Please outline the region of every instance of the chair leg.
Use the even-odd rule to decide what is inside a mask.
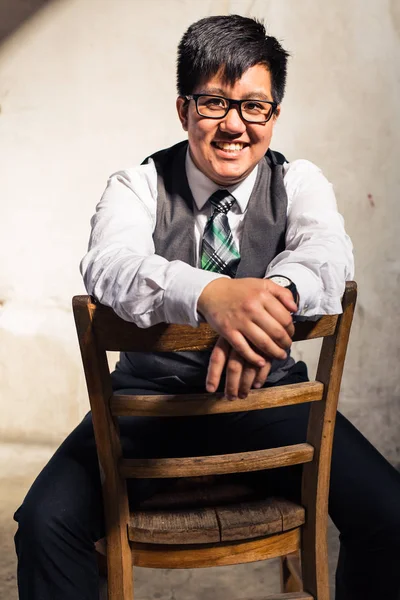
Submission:
[[[281,582],[281,589],[283,593],[295,592],[299,592],[303,590],[303,585],[301,576],[300,553],[298,551],[285,556],[282,556],[280,560]]]
[[[107,543],[105,538],[95,543],[99,573],[99,587],[100,589],[99,600],[133,600],[133,570],[131,550],[127,540],[117,538],[117,542],[122,542],[119,548],[109,551],[109,548],[113,545]]]
[[[303,584],[305,590],[313,595],[316,600],[330,600],[329,581],[327,539],[326,530],[326,526],[322,526],[313,528],[311,523],[308,529],[306,526],[303,531],[301,552],[302,558],[301,564]]]
[[[121,554],[117,552],[113,552],[109,550],[107,557],[107,571],[108,575],[107,579],[108,587],[108,600],[133,600],[133,569],[130,549],[128,554],[126,551]]]

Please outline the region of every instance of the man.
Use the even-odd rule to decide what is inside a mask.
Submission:
[[[288,162],[268,148],[285,89],[287,55],[275,38],[266,36],[263,24],[240,16],[209,17],[190,26],[179,45],[177,112],[189,140],[153,155],[142,166],[112,175],[93,220],[89,250],[81,264],[87,290],[126,319],[146,327],[161,321],[196,325],[204,319],[221,335],[212,353],[205,360],[195,353],[152,355],[122,354],[113,377],[114,388],[150,392],[224,391],[228,398],[245,398],[251,388],[307,380],[305,363],[294,363],[288,353],[293,333],[292,312],[304,318],[339,311],[345,281],[352,277],[351,245],[337,210],[332,188],[317,167],[306,161]],[[85,599],[98,597],[98,575],[93,545],[104,534],[99,477],[90,414],[63,444],[35,482],[16,516],[20,528],[15,539],[19,560],[20,599]],[[400,476],[342,415],[338,414],[332,461],[330,513],[341,534],[336,596],[338,600],[399,599],[400,587],[396,570],[400,556]],[[136,418],[120,420],[125,455],[174,456],[232,452],[297,443],[305,440],[308,407],[304,405],[244,413],[164,420]],[[269,491],[298,498],[301,468],[262,472],[263,484]],[[133,501],[153,491],[144,480],[131,490]]]

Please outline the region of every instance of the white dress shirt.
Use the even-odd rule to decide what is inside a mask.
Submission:
[[[157,206],[157,173],[154,163],[151,159],[149,163],[118,172],[111,176],[91,222],[92,228],[88,251],[81,263],[81,270],[87,291],[102,303],[112,307],[119,316],[144,328],[160,322],[198,325],[201,319],[197,312],[197,301],[204,288],[210,281],[223,276],[191,266],[180,260],[169,261],[155,253],[152,235],[155,229]],[[296,284],[300,298],[298,314],[309,319],[319,315],[340,313],[345,281],[353,278],[353,266],[352,244],[344,229],[343,217],[338,213],[333,189],[318,167],[306,159],[284,164],[284,183],[288,199],[287,214],[286,249],[274,258],[267,268],[266,276],[281,275],[288,277]],[[195,217],[194,226],[198,261],[202,236],[211,208],[208,198],[220,187],[201,172],[194,164],[188,151],[186,161],[186,172],[195,203],[194,211]],[[236,201],[228,217],[234,240],[239,248],[244,217],[257,174],[257,166],[241,183],[226,188],[234,195]]]

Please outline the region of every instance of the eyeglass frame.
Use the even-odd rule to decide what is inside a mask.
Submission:
[[[278,106],[278,102],[256,99],[248,98],[240,100],[233,99],[224,97],[220,95],[210,94],[200,93],[202,94],[193,94],[181,96],[187,100],[193,99],[195,102],[196,110],[197,114],[203,118],[207,118],[215,120],[225,118],[233,106],[237,104],[239,114],[242,120],[247,123],[260,124],[264,124],[270,121]],[[228,106],[224,115],[219,117],[204,115],[199,112],[198,103],[198,99],[203,96],[212,97],[216,98],[220,98],[228,102]],[[255,121],[249,120],[244,117],[242,113],[242,104],[245,102],[252,102],[250,101],[259,102],[263,102],[269,104],[272,108],[270,115],[265,121]]]

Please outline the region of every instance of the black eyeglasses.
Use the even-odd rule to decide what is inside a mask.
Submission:
[[[202,117],[214,119],[220,119],[225,117],[228,113],[232,106],[237,105],[241,117],[245,122],[252,123],[265,123],[269,121],[276,110],[278,105],[276,102],[264,101],[252,99],[236,100],[215,95],[207,94],[194,94],[183,96],[188,100],[194,99],[197,112]]]

